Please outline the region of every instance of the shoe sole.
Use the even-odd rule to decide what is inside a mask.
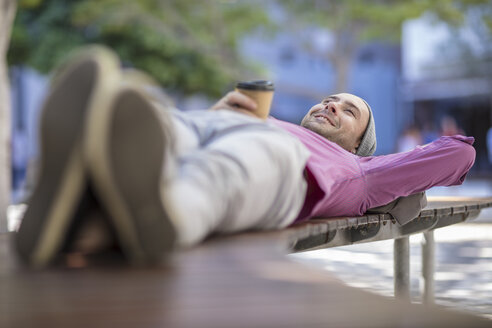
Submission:
[[[90,132],[86,133],[87,141],[85,151],[96,192],[110,214],[122,249],[131,262],[138,264],[157,262],[174,247],[175,231],[165,210],[161,193],[161,176],[166,153],[166,136],[155,110],[140,91],[127,86],[121,88],[112,105],[106,108],[91,112],[88,128]]]
[[[56,76],[50,93],[43,107],[40,119],[40,163],[38,180],[29,201],[25,214],[15,238],[17,250],[21,258],[34,267],[42,267],[48,264],[62,247],[78,204],[86,187],[86,176],[83,159],[82,144],[83,123],[89,108],[98,102],[102,91],[113,83],[107,77],[117,71],[118,63],[116,57],[106,50],[94,47],[78,53],[60,69],[60,73]]]

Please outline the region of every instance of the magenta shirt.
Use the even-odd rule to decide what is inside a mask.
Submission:
[[[461,184],[475,160],[475,151],[473,147],[474,138],[461,136],[442,137],[424,146],[419,146],[411,151],[381,156],[360,157],[345,150],[336,144],[317,134],[298,125],[271,118],[268,121],[285,130],[299,139],[308,149],[311,153],[306,166],[306,176],[308,183],[308,190],[304,206],[296,222],[316,217],[359,216],[364,214],[368,209],[386,204],[401,196],[405,196],[426,190],[434,186],[448,186]]]

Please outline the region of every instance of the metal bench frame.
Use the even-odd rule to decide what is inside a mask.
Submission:
[[[440,198],[429,198],[429,205],[421,211],[417,218],[400,227],[390,214],[376,214],[359,217],[316,219],[286,229],[283,233],[287,233],[292,252],[296,252],[383,240],[394,239],[394,296],[403,300],[410,301],[410,259],[409,236],[418,233],[423,233],[422,251],[423,303],[431,305],[434,301],[435,242],[433,230],[435,229],[474,219],[479,215],[482,208],[492,207],[492,199],[438,197]]]

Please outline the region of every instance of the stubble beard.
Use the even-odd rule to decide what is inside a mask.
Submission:
[[[301,126],[325,138],[330,141],[335,143],[341,147],[349,151],[346,146],[344,141],[340,138],[339,131],[336,130],[334,126],[329,126],[334,129],[328,129],[324,127],[320,124],[316,122],[308,121],[304,121],[304,119],[301,123]]]

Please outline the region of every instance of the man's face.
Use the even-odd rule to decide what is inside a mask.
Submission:
[[[362,99],[354,95],[346,93],[340,93],[326,98],[320,103],[313,106],[302,120],[301,125],[306,128],[325,137],[329,140],[336,143],[350,152],[355,153],[360,141],[369,121],[369,109]]]

